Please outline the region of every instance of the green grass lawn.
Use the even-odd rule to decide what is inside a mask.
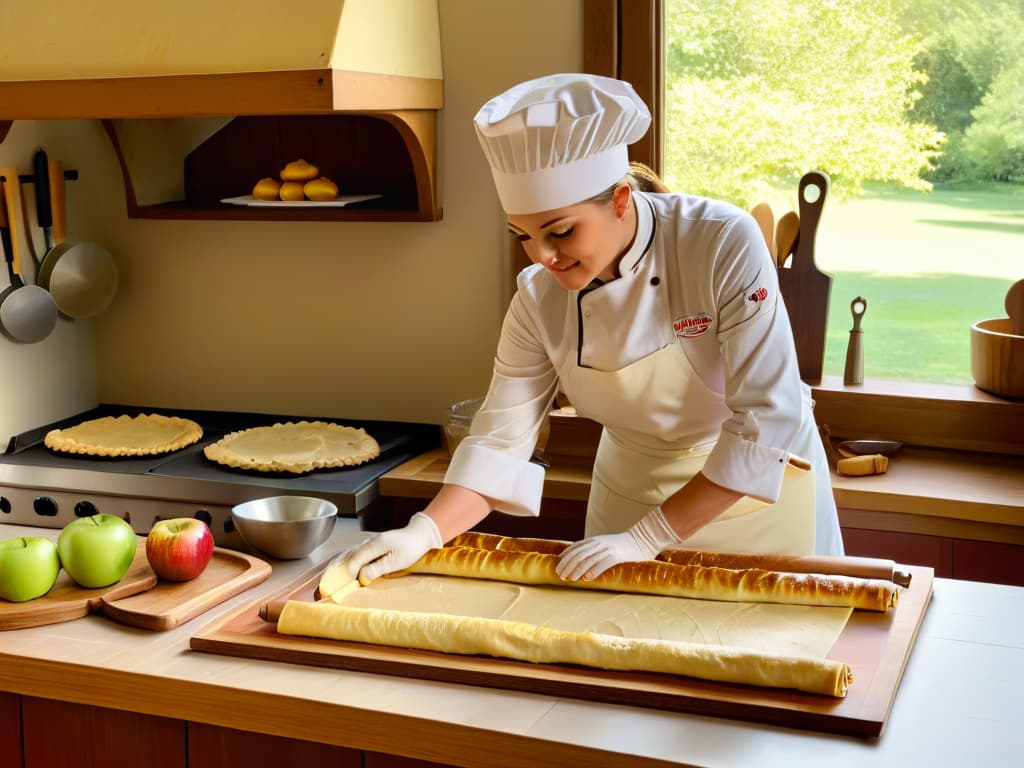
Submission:
[[[993,185],[937,189],[928,194],[882,186],[870,187],[864,196],[847,200],[827,199],[815,241],[816,263],[833,278],[824,373],[842,376],[852,320],[850,302],[859,295],[867,299],[867,309],[861,324],[864,336],[865,377],[970,385],[970,326],[985,318],[1005,317],[1004,300],[1008,287],[1024,276],[1024,185]]]

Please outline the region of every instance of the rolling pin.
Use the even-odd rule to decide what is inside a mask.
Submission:
[[[909,587],[911,579],[910,572],[898,568],[894,560],[862,557],[766,555],[685,550],[669,550],[659,555],[657,559],[679,565],[694,565],[725,568],[737,570],[753,568],[794,573],[812,573],[887,580],[903,587]],[[513,551],[539,551],[551,554],[560,554],[570,542],[542,539],[516,538],[473,532],[469,532],[456,537],[449,546],[466,546],[481,549]]]
[[[263,621],[276,624],[287,601],[285,600],[276,600],[261,604],[258,611],[258,615]]]

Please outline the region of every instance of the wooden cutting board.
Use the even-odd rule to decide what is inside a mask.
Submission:
[[[829,176],[819,171],[812,171],[802,177],[799,184],[799,232],[796,248],[789,265],[778,270],[780,290],[791,321],[801,378],[808,383],[815,384],[820,383],[822,376],[832,277],[818,269],[815,263],[815,236],[829,186]]]
[[[265,580],[270,575],[271,567],[268,563],[246,554],[215,547],[211,561],[204,573],[192,581],[179,583],[160,581],[150,567],[146,558],[144,542],[140,542],[134,559],[125,576],[115,584],[104,588],[88,589],[80,587],[62,569],[53,588],[43,597],[20,603],[13,603],[0,600],[0,630],[11,630],[64,622],[94,613],[103,614],[121,623],[156,631],[169,629],[199,615],[214,606]]]
[[[215,548],[210,563],[201,575],[187,582],[160,581],[152,588],[132,596],[103,596],[100,607],[100,612],[120,623],[154,631],[165,631],[186,622],[230,598],[264,581],[270,576],[272,568],[269,563],[250,555],[225,549]]]
[[[913,575],[910,588],[901,588],[898,606],[886,614],[855,610],[828,657],[848,663],[855,677],[846,697],[842,699],[753,686],[732,685],[663,674],[611,671],[565,665],[537,664],[480,656],[461,656],[425,651],[277,634],[275,625],[259,618],[260,604],[290,599],[314,601],[321,569],[304,577],[265,601],[250,604],[211,623],[190,639],[191,649],[240,657],[539,693],[619,704],[763,722],[875,738],[882,732],[932,591],[933,569],[915,566],[899,566]]]

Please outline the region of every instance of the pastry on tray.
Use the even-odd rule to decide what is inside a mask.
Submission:
[[[305,473],[316,469],[355,466],[376,458],[380,451],[377,441],[363,429],[319,421],[299,421],[252,428],[232,433],[205,447],[204,454],[210,460],[231,467],[266,472]]]
[[[202,429],[197,423],[188,419],[157,414],[142,414],[134,416],[109,416],[82,422],[69,428],[51,430],[45,435],[44,444],[53,451],[101,457],[123,457],[156,455],[176,451],[195,443],[202,437]]]

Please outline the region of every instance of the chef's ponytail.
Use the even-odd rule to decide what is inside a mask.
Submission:
[[[630,163],[630,169],[624,181],[629,184],[634,190],[651,193],[669,193],[670,189],[663,182],[655,171],[643,163],[632,161]]]
[[[626,183],[632,190],[648,193],[667,193],[671,191],[651,168],[641,162],[631,161],[627,174],[617,183],[600,193],[582,202],[603,203],[611,203],[616,189]]]

